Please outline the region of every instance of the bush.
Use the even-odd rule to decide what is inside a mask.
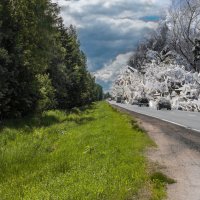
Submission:
[[[44,74],[46,75],[38,75],[37,77],[39,85],[40,98],[38,102],[38,106],[37,107],[38,111],[42,111],[53,108],[56,106],[56,102],[54,98],[55,96],[55,90],[52,85],[48,75]]]

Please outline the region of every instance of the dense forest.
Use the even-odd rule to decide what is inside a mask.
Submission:
[[[75,27],[65,27],[63,20],[60,16],[60,10],[57,4],[53,3],[49,0],[1,0],[0,3],[0,119],[18,117],[24,116],[28,114],[56,108],[61,109],[69,109],[73,107],[81,106],[92,102],[102,98],[102,90],[101,86],[95,83],[95,78],[88,72],[86,64],[87,60],[85,55],[81,50]]]

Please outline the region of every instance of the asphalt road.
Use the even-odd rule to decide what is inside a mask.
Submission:
[[[200,132],[200,113],[194,112],[190,112],[174,110],[170,111],[164,110],[157,110],[152,108],[146,107],[139,107],[135,105],[125,104],[117,103],[114,101],[110,101],[109,103],[134,112],[159,119],[163,121],[169,122],[183,127],[189,129],[199,132]]]
[[[157,145],[158,148],[153,148],[148,150],[146,153],[151,162],[156,163],[156,166],[160,166],[160,170],[164,172],[167,176],[172,178],[178,182],[168,186],[168,196],[167,200],[200,200],[200,157],[200,133],[196,131],[188,129],[179,125],[161,120],[157,118],[145,115],[137,112],[149,113],[148,114],[159,116],[158,114],[163,117],[167,112],[167,116],[176,116],[185,118],[186,117],[193,118],[189,115],[194,114],[198,114],[197,117],[199,117],[199,113],[192,113],[176,111],[168,112],[170,111],[159,111],[153,110],[146,108],[139,108],[135,106],[121,104],[117,104],[112,101],[113,107],[121,112],[126,113],[134,117],[134,121],[137,121],[140,127],[143,128]],[[132,110],[138,110],[136,111],[130,111]]]

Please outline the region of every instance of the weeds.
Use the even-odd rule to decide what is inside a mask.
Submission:
[[[112,109],[108,104],[102,102],[87,108],[75,109],[70,113],[63,112],[58,110],[45,112],[40,116],[35,116],[20,120],[6,122],[1,128],[0,137],[0,199],[7,200],[20,200],[39,199],[50,200],[48,199],[73,200],[77,199],[84,200],[114,200],[133,199],[144,188],[150,190],[159,177],[158,175],[150,177],[147,171],[147,161],[143,154],[144,150],[153,143],[147,136],[135,123],[131,122],[131,118]],[[163,188],[153,191],[158,194]],[[165,195],[157,195],[161,198]],[[151,191],[146,193],[150,195]]]

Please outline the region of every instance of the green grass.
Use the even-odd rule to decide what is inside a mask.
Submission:
[[[119,113],[104,102],[102,102],[82,111],[74,108],[73,113],[66,113],[62,111],[50,111],[46,112],[41,116],[30,117],[22,120],[8,121],[0,130],[0,200],[76,200],[111,200],[150,199],[154,200],[161,199],[166,195],[165,190],[165,185],[158,179],[152,178],[152,176],[148,171],[148,165],[144,153],[145,149],[153,144],[147,136],[127,115]],[[161,187],[157,188],[157,183],[161,183]]]
[[[152,173],[150,177],[151,177],[151,181],[153,184],[153,193],[154,195],[153,200],[158,200],[163,198],[166,197],[166,190],[165,186],[168,184],[173,184],[177,182],[175,180],[168,177],[164,174],[161,172],[155,172],[153,173]]]

